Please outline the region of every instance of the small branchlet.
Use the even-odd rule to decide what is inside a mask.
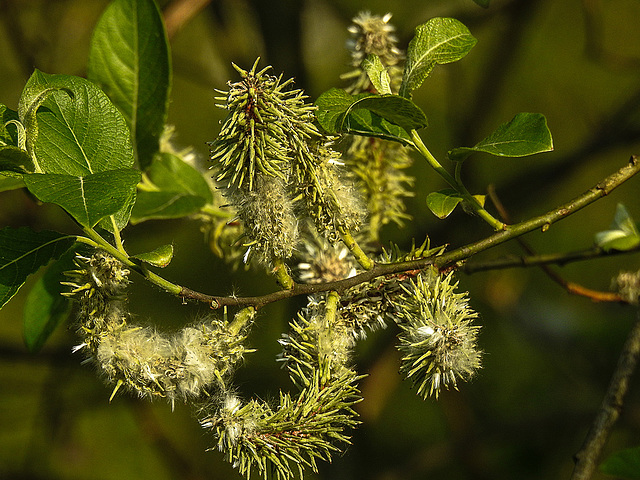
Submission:
[[[431,270],[426,270],[401,288],[405,291],[394,303],[402,331],[399,336],[400,341],[399,350],[403,355],[400,370],[418,389],[418,394],[424,398],[433,395],[437,398],[442,387],[449,388],[457,388],[458,380],[469,380],[481,365],[481,354],[476,345],[477,335],[480,327],[471,324],[478,314],[468,306],[468,298],[466,293],[454,293],[457,286],[453,281],[451,273],[443,276]]]

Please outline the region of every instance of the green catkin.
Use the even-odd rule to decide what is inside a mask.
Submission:
[[[281,179],[260,174],[255,176],[254,190],[250,191],[239,189],[227,192],[229,199],[236,207],[238,218],[243,222],[245,234],[248,239],[248,249],[246,255],[255,255],[263,264],[272,265],[275,259],[285,259],[291,257],[298,240],[298,223],[293,203],[288,195],[286,186]]]
[[[250,351],[243,346],[251,319],[246,319],[242,328],[232,327],[228,322],[214,318],[207,319],[196,325],[186,327],[172,336],[163,335],[151,328],[132,324],[126,308],[126,289],[128,272],[119,261],[99,250],[89,257],[77,256],[75,260],[77,268],[65,273],[70,281],[63,283],[72,288],[68,295],[76,300],[78,307],[78,332],[84,341],[73,350],[84,350],[91,361],[97,365],[109,384],[115,385],[112,397],[120,388],[146,398],[165,398],[173,405],[177,399],[184,401],[202,396],[215,386],[222,389],[235,365]]]
[[[434,271],[428,270],[419,274],[416,278],[402,285],[404,292],[394,302],[399,325],[401,329],[399,350],[403,354],[400,370],[418,388],[418,394],[424,398],[432,395],[437,398],[442,388],[457,388],[458,380],[469,380],[481,366],[481,353],[476,346],[479,327],[472,324],[478,314],[469,307],[467,293],[455,293],[457,283],[453,283],[452,274],[441,275]]]
[[[340,239],[340,234],[346,231],[358,231],[367,213],[358,190],[349,179],[339,160],[340,155],[331,148],[331,140],[320,133],[315,123],[315,106],[305,103],[306,97],[300,90],[290,89],[292,81],[268,75],[268,67],[257,72],[257,61],[249,71],[235,67],[242,77],[239,82],[229,84],[229,91],[220,100],[224,101],[223,107],[229,111],[217,139],[211,143],[211,158],[224,195],[235,210],[244,227],[246,258],[254,256],[271,268],[290,257],[298,242],[297,224],[303,217],[310,217],[322,233],[334,243]]]
[[[394,142],[373,138],[350,136],[350,141],[343,157],[346,165],[358,180],[358,187],[365,200],[369,216],[368,232],[370,242],[379,242],[381,228],[392,221],[402,227],[403,222],[411,218],[406,212],[404,200],[414,195],[411,191],[414,181],[413,177],[403,172],[413,164],[406,147]],[[346,89],[349,93],[356,94],[375,90],[361,64],[369,54],[377,55],[389,73],[392,91],[397,93],[402,77],[401,64],[404,58],[403,53],[396,47],[397,39],[393,33],[395,29],[389,22],[392,15],[388,14],[382,17],[365,12],[361,12],[354,18],[349,30],[352,36],[347,44],[355,70],[342,78],[353,80]]]
[[[274,407],[265,402],[253,400],[244,404],[234,393],[228,393],[222,398],[213,414],[205,415],[201,422],[203,428],[211,430],[217,438],[217,447],[245,478],[249,479],[253,471],[267,479],[289,480],[296,475],[303,479],[305,468],[317,472],[317,460],[330,461],[333,453],[340,452],[337,443],[349,443],[349,438],[345,432],[359,423],[353,407],[361,398],[356,384],[360,377],[349,366],[350,351],[355,341],[338,313],[339,297],[334,291],[323,297],[310,298],[309,305],[291,324],[291,333],[283,337],[283,359],[299,392],[296,396],[280,392],[278,405]]]

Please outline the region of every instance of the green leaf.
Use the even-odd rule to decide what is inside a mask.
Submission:
[[[18,111],[23,119],[25,115],[32,119],[27,122],[23,121],[27,130],[27,144],[34,153],[38,164],[43,173],[63,174],[81,176],[93,173],[133,167],[134,161],[129,129],[123,116],[97,85],[83,78],[66,75],[49,75],[36,70],[27,83],[21,97]]]
[[[595,235],[595,242],[597,246],[608,252],[612,250],[624,251],[633,249],[640,244],[640,234],[634,221],[623,204],[618,204],[614,218],[609,230],[600,232]]]
[[[446,189],[437,192],[433,192],[427,195],[426,201],[428,207],[438,218],[443,219],[450,215],[459,203],[463,201],[463,199],[458,192],[452,189]]]
[[[428,121],[422,110],[409,100],[395,95],[374,95],[366,93],[353,96],[343,90],[334,88],[322,94],[316,101],[318,108],[316,115],[321,126],[329,133],[347,133],[384,138],[404,143],[410,143],[409,131],[426,126]]]
[[[59,260],[49,266],[30,291],[27,297],[23,313],[23,333],[25,344],[30,352],[38,352],[61,321],[67,318],[71,310],[71,301],[60,294],[66,289],[61,283],[63,271],[74,269],[73,259],[75,255],[75,249],[73,248],[62,255]]]
[[[158,219],[181,218],[196,213],[201,210],[206,203],[202,197],[176,192],[138,192],[138,198],[132,212],[131,219],[131,223],[135,224],[154,219]]]
[[[45,265],[52,259],[58,258],[75,243],[75,237],[51,231],[36,232],[26,227],[18,228],[7,227],[0,230],[0,308],[10,300],[24,283],[29,275],[36,272],[40,267]]]
[[[119,232],[125,228],[129,222],[137,197],[137,193],[135,189],[133,189],[129,197],[125,202],[122,208],[115,213],[109,216],[104,218],[98,222],[98,227],[102,228],[114,234],[116,230]]]
[[[138,223],[151,219],[178,218],[192,215],[199,212],[203,206],[214,201],[209,185],[201,173],[173,154],[166,153],[157,154],[147,173],[150,185],[145,185],[138,193],[138,197],[132,213],[132,223]]]
[[[490,5],[490,0],[474,0],[475,3],[484,8],[488,8]]]
[[[106,217],[114,214],[127,205],[140,179],[140,172],[133,169],[123,169],[96,173],[81,177],[57,174],[32,174],[24,176],[25,183],[30,192],[42,201],[57,204],[67,211],[77,222],[86,227],[94,227],[97,222]]]
[[[213,202],[213,196],[209,185],[205,179],[203,174],[185,162],[179,157],[170,153],[165,153],[157,154],[147,173],[149,180],[161,191],[179,192],[202,197],[208,203]]]
[[[132,257],[141,261],[149,264],[153,266],[163,268],[167,266],[171,261],[173,257],[174,250],[172,245],[164,245],[157,248],[150,252],[134,255]]]
[[[20,120],[17,112],[10,109],[4,105],[0,103],[0,145],[6,145],[19,146],[16,126],[10,127],[11,123]]]
[[[0,192],[13,190],[25,187],[24,181],[22,180],[21,176],[18,178],[10,176],[6,176],[0,173]]]
[[[171,80],[171,72],[169,46],[163,21],[157,6],[153,0],[116,0],[111,2],[101,17],[94,31],[90,47],[88,67],[88,78],[100,85],[125,116],[135,143],[138,161],[141,169],[145,169],[151,162],[154,154],[158,151],[160,137],[166,121]]]
[[[475,152],[482,152],[497,156],[514,157],[526,156],[553,150],[553,141],[544,115],[537,113],[517,113],[511,121],[500,125],[493,133],[473,147],[462,147],[451,150],[448,154],[449,158],[454,161],[462,161]]]
[[[640,447],[635,447],[618,451],[609,456],[600,466],[600,469],[603,473],[620,478],[636,480],[640,479]]]
[[[8,146],[0,146],[0,172],[4,175],[19,178],[25,173],[29,173],[34,171],[34,166],[27,152],[26,151],[14,146],[6,145]]]
[[[389,74],[387,70],[378,56],[373,54],[369,54],[362,63],[362,67],[368,75],[370,81],[379,94],[390,94],[392,93],[390,85],[391,82]]]
[[[413,91],[420,87],[435,65],[454,62],[464,57],[477,42],[464,24],[452,18],[446,18],[436,17],[421,25],[416,28],[414,37],[409,44],[402,82],[400,89],[400,96],[409,97]]]

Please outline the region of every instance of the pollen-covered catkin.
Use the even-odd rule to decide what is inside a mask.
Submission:
[[[481,354],[476,345],[479,327],[472,323],[478,314],[469,307],[467,293],[455,293],[457,283],[453,283],[452,274],[441,275],[431,270],[426,270],[408,283],[402,285],[404,292],[394,303],[401,329],[399,350],[403,354],[400,370],[418,389],[418,394],[425,398],[431,395],[437,397],[442,388],[457,388],[458,380],[469,380],[481,366]]]
[[[78,331],[84,342],[73,350],[85,350],[88,356],[98,367],[109,383],[114,385],[114,394],[121,388],[148,398],[165,398],[172,404],[177,400],[199,397],[215,386],[224,389],[226,380],[233,368],[249,350],[245,349],[244,342],[251,318],[247,317],[239,328],[231,323],[215,318],[209,318],[195,325],[186,327],[172,336],[161,334],[153,328],[130,324],[130,316],[126,309],[125,289],[129,271],[117,260],[100,250],[89,257],[77,256],[75,260],[77,268],[65,273],[70,280],[64,284],[71,287],[69,294],[78,302]]]

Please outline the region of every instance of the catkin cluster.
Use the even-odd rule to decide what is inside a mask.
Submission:
[[[406,212],[405,199],[413,196],[411,189],[415,179],[405,172],[413,163],[406,147],[398,143],[375,138],[350,136],[343,157],[346,165],[358,180],[357,185],[366,203],[369,222],[367,226],[370,242],[377,243],[380,239],[380,229],[391,221],[402,227],[403,222],[411,218]],[[345,90],[353,94],[376,91],[362,65],[368,55],[377,55],[389,73],[391,90],[396,94],[402,81],[402,63],[405,55],[397,46],[397,40],[394,34],[395,29],[389,22],[392,15],[377,16],[363,11],[354,18],[349,30],[352,36],[347,44],[355,70],[341,77],[351,81]]]
[[[246,258],[252,255],[271,267],[276,260],[290,258],[299,242],[298,224],[302,218],[310,217],[317,228],[333,242],[337,240],[341,232],[359,229],[365,216],[365,210],[340,161],[340,155],[331,146],[331,140],[322,134],[315,125],[314,106],[306,103],[306,97],[301,90],[291,88],[292,80],[282,81],[282,77],[268,75],[269,67],[257,71],[257,61],[248,72],[234,65],[241,77],[240,81],[229,84],[229,91],[221,91],[220,106],[229,112],[216,139],[210,143],[212,161],[223,193],[244,225]]]
[[[266,402],[254,400],[244,403],[234,393],[228,393],[212,414],[206,415],[201,422],[203,427],[214,432],[218,447],[229,461],[249,480],[254,470],[265,478],[284,480],[292,478],[296,472],[301,479],[305,468],[310,468],[317,473],[317,460],[330,461],[332,453],[338,451],[337,442],[349,442],[346,430],[358,424],[353,406],[361,399],[356,383],[360,377],[349,366],[350,352],[354,344],[354,338],[338,313],[338,296],[333,292],[326,297],[311,297],[309,304],[292,323],[291,332],[282,338],[283,351],[282,358],[298,391],[297,395],[280,393],[278,404],[273,406]]]
[[[241,322],[228,322],[212,317],[198,324],[184,328],[172,336],[163,335],[152,328],[131,324],[129,314],[126,309],[126,288],[128,271],[119,261],[101,250],[88,257],[78,255],[75,260],[76,268],[65,273],[69,280],[63,283],[71,288],[67,295],[77,300],[78,331],[83,340],[74,350],[84,350],[91,361],[96,364],[109,383],[114,385],[113,397],[120,387],[146,398],[165,398],[173,405],[175,401],[200,397],[215,385],[223,389],[232,369],[248,351],[243,344],[250,318],[243,318]]]

